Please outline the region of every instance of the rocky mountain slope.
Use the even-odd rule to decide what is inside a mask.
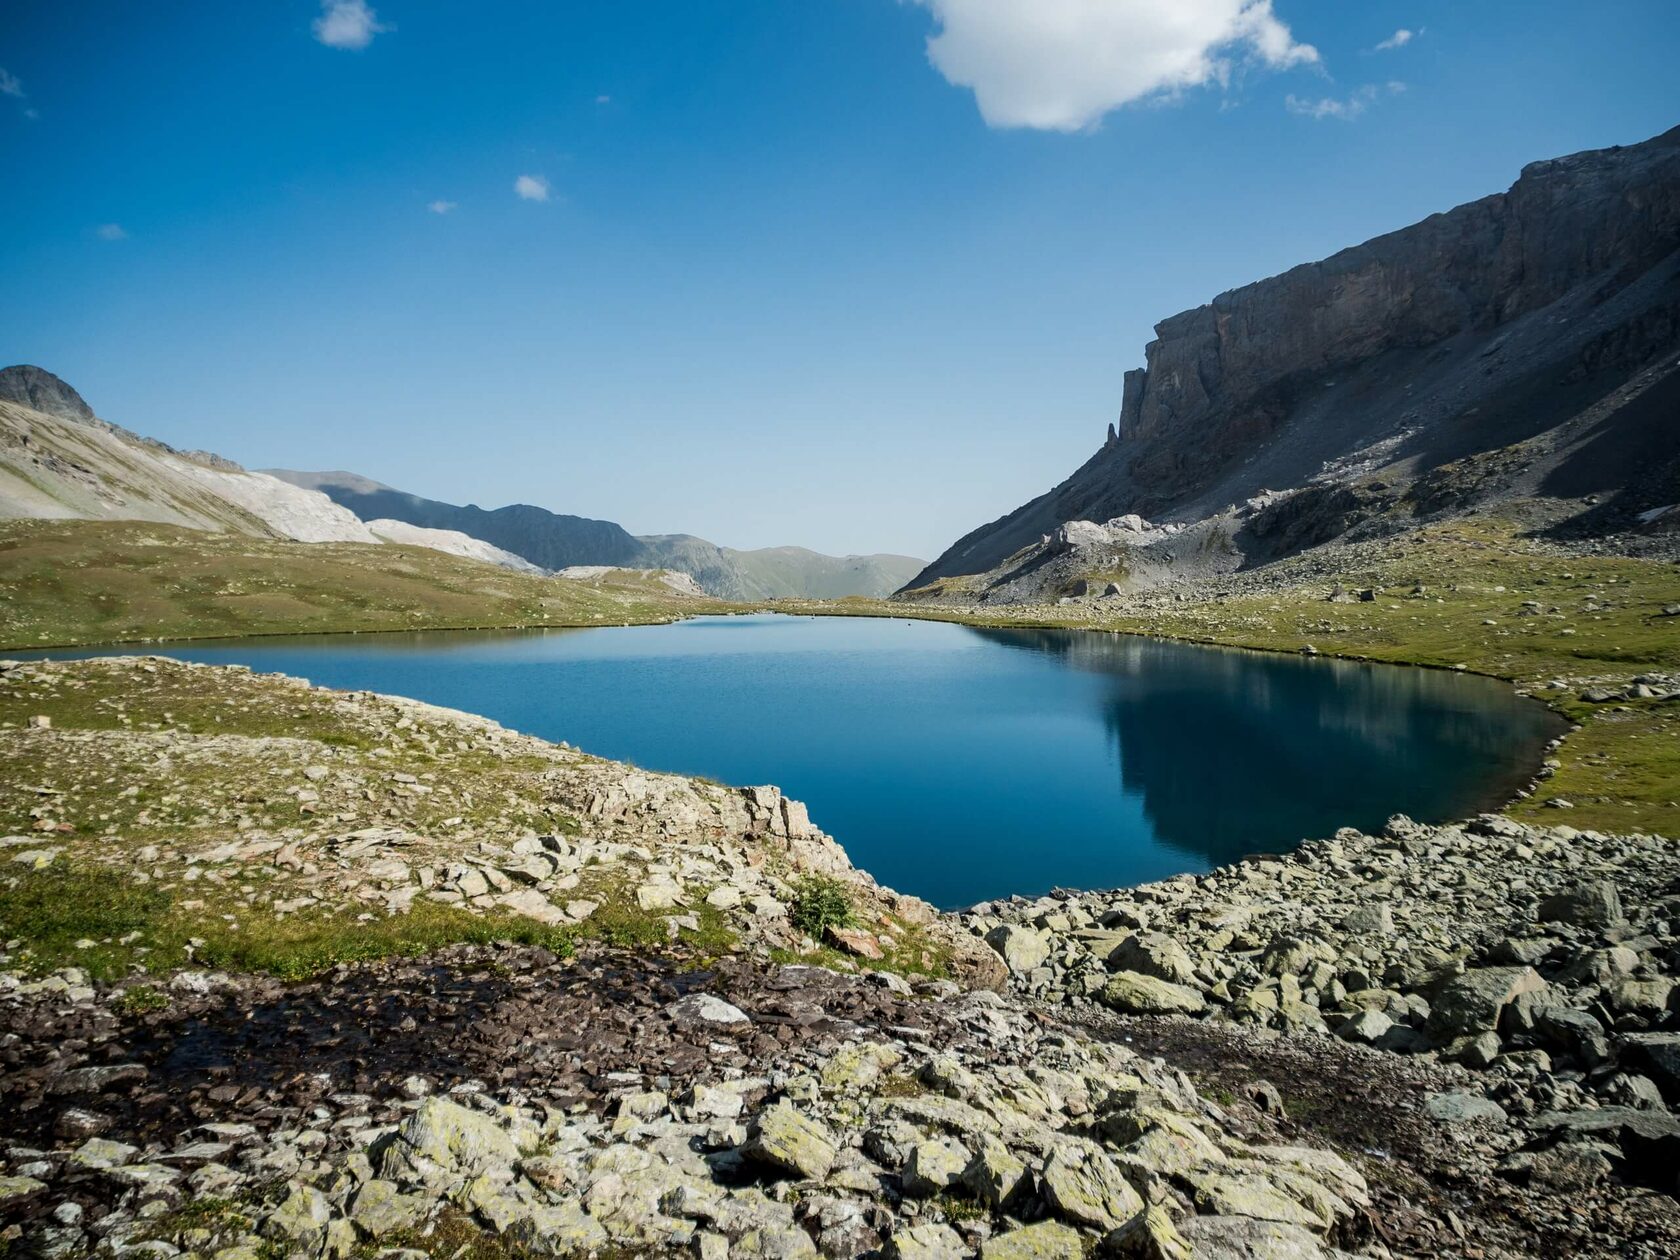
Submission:
[[[414,495],[345,471],[311,472],[271,468],[266,474],[300,487],[319,492],[364,521],[385,518],[424,528],[458,531],[512,553],[549,571],[580,565],[644,566],[642,548],[633,536],[613,522],[555,513],[532,505],[518,504],[495,509],[456,505]]]
[[[1055,566],[1056,582],[1097,570],[1126,588],[1148,587],[1182,574],[1251,566],[1337,538],[1390,531],[1497,502],[1532,500],[1545,527],[1564,534],[1635,534],[1680,528],[1680,344],[1680,132],[1680,127],[1646,142],[1531,164],[1509,190],[1218,297],[1158,324],[1143,368],[1127,373],[1120,415],[1102,448],[1062,485],[960,540],[909,584],[912,588],[984,574],[950,588],[972,592],[1011,584],[1073,551],[1075,560]],[[1107,537],[1061,531],[1069,522],[1087,522]]]
[[[231,461],[206,452],[183,452],[100,419],[71,386],[38,366],[20,365],[0,370],[0,518],[134,520],[305,542],[377,543],[388,540],[432,549],[526,571],[538,571],[530,562],[458,533],[418,529],[397,521],[376,529],[319,493],[261,473],[250,473]]]
[[[891,594],[923,566],[920,559],[886,554],[834,557],[792,546],[741,551],[686,534],[634,536],[615,523],[561,514],[523,504],[487,510],[474,505],[460,506],[417,496],[349,472],[272,469],[270,475],[325,494],[364,520],[388,517],[426,527],[463,531],[549,569],[598,565],[671,569],[691,575],[706,592],[720,598],[744,601],[786,597],[839,598],[855,595],[879,597]]]

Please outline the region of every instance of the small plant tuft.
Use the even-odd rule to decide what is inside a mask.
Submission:
[[[812,875],[795,881],[790,915],[793,925],[816,941],[820,940],[826,928],[851,926],[855,921],[855,911],[847,886],[841,881],[830,876]]]
[[[166,1009],[170,1003],[169,995],[152,985],[138,985],[127,989],[112,1000],[112,1007],[118,1014],[126,1016],[137,1016]]]

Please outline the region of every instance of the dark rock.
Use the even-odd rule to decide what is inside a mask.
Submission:
[[[0,369],[0,401],[10,402],[57,418],[88,423],[96,418],[94,413],[73,387],[52,373],[33,365],[17,365]]]
[[[1644,1032],[1629,1034],[1620,1039],[1619,1044],[1624,1062],[1629,1066],[1637,1069],[1653,1080],[1670,1106],[1680,1106],[1680,1032]]]
[[[1593,882],[1546,899],[1539,907],[1538,916],[1542,922],[1563,922],[1579,926],[1608,927],[1617,925],[1625,921],[1618,892],[1614,884],[1607,881]]]
[[[1537,1017],[1535,1031],[1547,1044],[1563,1049],[1584,1067],[1591,1069],[1611,1060],[1609,1040],[1602,1026],[1589,1014],[1583,1011],[1560,1007],[1543,1009]]]

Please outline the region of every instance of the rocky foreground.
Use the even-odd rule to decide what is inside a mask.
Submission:
[[[1327,1038],[1470,1069],[1461,1082],[1427,1097],[1424,1111],[1442,1126],[1470,1126],[1497,1142],[1502,1175],[1571,1193],[1589,1191],[1612,1178],[1680,1193],[1680,1001],[1680,846],[1664,838],[1525,826],[1496,815],[1462,825],[1428,827],[1397,816],[1378,837],[1347,830],[1282,857],[1256,858],[1199,878],[1187,876],[1136,889],[981,905],[965,917],[1010,965],[1013,989],[1030,998],[1076,1010],[1100,1008],[1130,1016],[1179,1016],[1303,1038]]]
[[[1445,829],[1407,823],[1141,889],[994,904],[949,917],[877,886],[780,794],[653,775],[424,705],[154,658],[0,668],[0,901],[0,1245],[8,1256],[496,1258],[535,1255],[1182,1257],[1669,1255],[1680,1227],[1676,1069],[1680,853],[1666,840],[1525,828],[1496,817]],[[91,916],[123,927],[71,940],[68,902],[93,893]],[[845,922],[808,920],[812,886],[843,898]]]

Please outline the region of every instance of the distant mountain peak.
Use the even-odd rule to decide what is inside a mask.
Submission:
[[[93,422],[96,418],[92,409],[75,389],[53,373],[34,365],[13,365],[0,370],[0,401],[10,402],[57,418],[80,422]]]

